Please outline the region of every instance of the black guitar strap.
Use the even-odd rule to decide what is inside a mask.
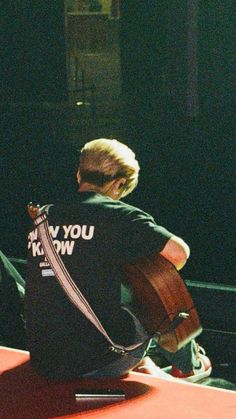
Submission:
[[[46,205],[40,209],[38,215],[34,220],[35,225],[46,257],[54,273],[57,280],[69,299],[87,318],[103,335],[108,342],[112,351],[124,355],[140,347],[144,342],[139,342],[129,346],[125,347],[116,343],[112,340],[82,293],[71,277],[62,260],[55,249],[49,229],[48,218],[48,213],[50,205]]]

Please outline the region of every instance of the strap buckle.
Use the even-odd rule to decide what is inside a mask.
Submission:
[[[127,355],[127,350],[126,352],[125,348],[120,348],[113,346],[111,346],[110,349],[111,351],[123,356],[126,355]]]

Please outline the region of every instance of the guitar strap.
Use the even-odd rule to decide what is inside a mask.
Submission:
[[[56,251],[49,229],[48,218],[48,212],[51,205],[46,205],[39,210],[38,215],[34,220],[35,225],[46,257],[54,273],[57,280],[69,299],[76,308],[80,310],[95,327],[103,334],[110,346],[110,350],[122,355],[124,355],[138,348],[145,343],[145,340],[126,347],[116,343],[111,339],[86,299],[73,280],[70,275],[61,258]],[[146,340],[149,341],[150,337]]]

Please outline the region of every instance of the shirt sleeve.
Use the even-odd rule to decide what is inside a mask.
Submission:
[[[142,256],[149,256],[155,252],[161,252],[167,242],[173,235],[172,233],[162,226],[158,225],[152,216],[140,210],[131,207],[127,213],[121,224],[122,240],[123,246],[121,244],[123,256],[127,261],[129,261]]]

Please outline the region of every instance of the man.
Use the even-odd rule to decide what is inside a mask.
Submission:
[[[178,269],[183,267],[189,256],[189,247],[183,240],[157,224],[150,215],[119,200],[132,192],[138,183],[139,165],[132,150],[117,140],[99,139],[88,142],[81,151],[80,161],[77,177],[79,191],[77,199],[73,202],[66,202],[50,207],[48,218],[54,245],[74,281],[94,311],[112,340],[121,345],[128,346],[140,340],[144,341],[143,345],[125,356],[110,351],[107,340],[70,301],[56,279],[54,273],[46,259],[36,231],[32,231],[29,236],[29,270],[26,291],[26,323],[31,362],[38,372],[50,379],[63,380],[85,377],[119,376],[138,366],[149,371],[150,360],[146,360],[145,355],[148,345],[147,336],[138,320],[128,311],[121,307],[121,286],[123,275],[123,266],[141,256],[147,256],[158,252]],[[195,381],[210,374],[211,370],[210,360],[200,352],[194,341],[175,354],[164,352],[173,366],[172,375]],[[150,368],[155,374],[155,365]]]

